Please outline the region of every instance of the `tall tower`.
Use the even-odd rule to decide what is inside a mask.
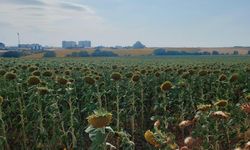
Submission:
[[[18,43],[18,47],[17,45],[18,49],[19,51],[20,43],[20,35],[21,34],[17,33]]]

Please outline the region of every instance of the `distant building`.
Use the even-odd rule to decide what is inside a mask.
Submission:
[[[39,44],[31,44],[31,50],[39,50],[37,51],[41,50],[44,50],[43,46]]]
[[[18,47],[20,49],[34,50],[44,50],[43,46],[39,44],[19,44]]]
[[[78,43],[78,47],[81,48],[90,48],[91,46],[91,41],[79,41]]]
[[[77,48],[77,43],[74,41],[62,41],[62,48],[66,48],[65,49],[69,48],[69,49],[73,48]]]
[[[0,49],[5,49],[5,44],[0,42]]]

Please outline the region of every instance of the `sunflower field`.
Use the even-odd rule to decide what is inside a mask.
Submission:
[[[250,56],[199,56],[195,57],[187,56],[183,57],[156,57],[90,58],[78,59],[66,58],[44,59],[0,59],[0,150],[31,150],[35,149],[48,150],[124,150],[232,150],[250,150]]]

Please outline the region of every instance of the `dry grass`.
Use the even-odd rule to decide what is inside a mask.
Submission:
[[[234,51],[238,51],[239,53],[239,54],[243,55],[247,54],[248,50],[250,50],[250,48],[234,48],[230,47],[210,48],[196,48],[178,47],[166,47],[167,50],[179,51],[196,52],[205,52],[203,51],[211,52],[215,50],[221,53],[227,53],[232,54]],[[119,55],[120,56],[144,56],[152,54],[152,52],[157,48],[153,48],[135,49],[111,49],[105,48],[107,49],[101,49],[104,50],[111,51]],[[83,49],[85,50],[77,49],[56,49],[52,50],[55,51],[57,57],[67,57],[65,56],[74,52],[86,51],[89,53],[91,53],[95,50],[92,48],[88,49]],[[41,58],[43,57],[43,53],[38,53],[40,54],[35,54],[24,57],[26,58]]]

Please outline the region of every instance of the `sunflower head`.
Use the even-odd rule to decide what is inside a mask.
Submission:
[[[8,80],[13,80],[17,78],[17,75],[15,73],[11,72],[7,72],[5,75],[5,78]]]
[[[7,72],[5,70],[1,69],[0,72],[0,76],[2,76]]]
[[[166,82],[162,83],[160,87],[163,92],[169,91],[172,87],[173,86],[171,82],[169,81],[164,81]]]
[[[48,70],[44,72],[43,71],[43,76],[47,77],[51,77],[53,75],[52,71]]]
[[[41,81],[39,78],[40,77],[35,76],[30,76],[27,82],[28,82],[29,85],[36,85],[42,82]]]
[[[114,72],[111,74],[111,78],[115,81],[117,81],[121,80],[122,76],[119,72]]]
[[[71,71],[69,70],[67,70],[63,73],[66,75],[70,75]]]
[[[62,85],[66,85],[68,82],[68,80],[62,77],[58,77],[57,80],[58,83]]]
[[[228,77],[224,74],[221,74],[219,77],[219,81],[225,81],[227,78]]]
[[[37,71],[33,71],[32,74],[34,76],[40,76],[41,75],[40,71],[36,70]]]
[[[239,76],[237,73],[233,73],[235,74],[232,74],[229,80],[231,81],[229,82],[234,82],[238,80]]]
[[[86,76],[84,79],[85,82],[90,85],[94,85],[95,83],[95,79],[89,76]]]
[[[219,100],[215,103],[214,104],[215,106],[224,107],[228,105],[228,100]]]
[[[228,119],[230,116],[230,114],[226,112],[221,111],[217,111],[212,113],[211,112],[211,116],[217,119]]]
[[[45,94],[49,93],[49,89],[46,87],[38,87],[37,90],[40,96],[41,95],[47,95]]]
[[[241,104],[241,106],[240,106],[242,111],[244,111],[246,113],[250,114],[250,103],[243,103],[245,104]]]
[[[95,113],[87,117],[88,123],[94,127],[95,128],[102,128],[110,124],[112,120],[112,114],[107,112],[104,110],[98,110],[93,112]]]
[[[2,96],[0,96],[0,106],[1,106],[4,100]]]
[[[199,76],[206,76],[208,73],[208,71],[204,70],[202,70],[199,72]]]
[[[147,130],[144,134],[145,140],[152,145],[154,145],[156,147],[160,147],[160,145],[156,140],[153,132],[149,130]]]
[[[250,101],[250,95],[249,93],[246,97],[245,95],[245,99],[249,101]]]
[[[138,82],[140,79],[140,74],[137,74],[137,73],[133,75],[131,79],[133,82]]]
[[[194,124],[194,121],[189,120],[186,120],[182,121],[180,124],[179,122],[179,127],[182,129],[192,125]]]
[[[189,136],[190,137],[186,137],[184,140],[184,142],[188,147],[192,147],[195,143],[195,139],[193,137]]]
[[[29,69],[30,72],[32,72],[38,69],[36,66],[30,66]]]
[[[197,110],[205,112],[206,111],[210,110],[212,107],[212,105],[208,104],[202,104],[197,106]]]

